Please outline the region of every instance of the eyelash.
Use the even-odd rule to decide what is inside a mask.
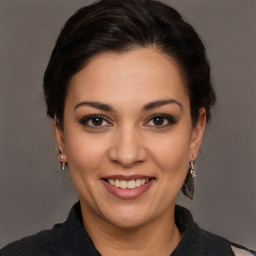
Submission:
[[[108,121],[106,117],[102,115],[97,114],[95,115],[90,115],[83,118],[78,122],[84,126],[91,127],[89,128],[94,128],[98,129],[103,127],[102,125],[98,126],[92,124],[88,124],[90,120],[92,123],[93,119],[99,119],[103,121],[103,122],[107,122],[108,125],[111,125],[110,121]]]
[[[173,116],[165,114],[155,114],[148,118],[146,122],[145,121],[144,126],[151,126],[157,129],[159,129],[167,127],[173,125],[177,123],[177,121]],[[97,114],[95,115],[90,115],[83,118],[79,121],[80,124],[84,126],[86,126],[90,128],[99,129],[106,126],[111,126],[112,124],[105,116]],[[155,121],[153,120],[157,118],[163,119],[164,123],[164,124],[157,125],[153,124],[154,125],[149,125],[149,123]],[[104,125],[100,124],[99,126],[91,124],[88,123],[93,121],[93,119],[98,119],[104,123],[104,122],[108,123]]]
[[[166,127],[176,124],[177,122],[176,118],[173,117],[173,116],[166,114],[155,114],[148,118],[148,121],[145,122],[146,126],[150,126],[151,125],[146,125],[149,123],[154,121],[154,119],[159,118],[163,119],[164,122],[168,122],[165,124],[161,125],[157,126],[159,125],[153,125],[151,126],[157,129],[165,128]]]

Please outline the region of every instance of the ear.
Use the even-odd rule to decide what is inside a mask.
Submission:
[[[64,139],[64,133],[63,128],[62,128],[58,119],[55,114],[54,121],[54,126],[56,141],[57,145],[59,149],[62,153],[65,152]]]
[[[196,159],[198,155],[203,137],[204,132],[206,124],[206,112],[205,108],[201,108],[199,111],[200,114],[199,115],[198,121],[194,127],[193,127],[191,139],[191,146],[190,150],[191,156],[191,160]]]

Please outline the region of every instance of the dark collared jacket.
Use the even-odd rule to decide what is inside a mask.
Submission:
[[[67,220],[61,224],[57,224],[50,230],[43,231],[37,234],[12,243],[0,250],[0,255],[3,256],[100,256],[100,253],[96,249],[92,241],[86,232],[83,226],[80,205],[79,201],[78,203],[74,205],[70,212]],[[210,233],[198,227],[198,226],[193,220],[191,213],[186,209],[176,205],[175,212],[175,220],[178,227],[183,236],[180,242],[176,248],[172,253],[171,256],[240,256],[247,256],[256,255],[256,253],[241,246],[232,243],[225,239]]]

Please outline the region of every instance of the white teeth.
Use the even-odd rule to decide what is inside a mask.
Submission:
[[[120,183],[119,180],[115,180],[114,186],[116,187],[120,187]]]
[[[125,180],[121,180],[115,179],[117,180],[111,179],[107,181],[109,182],[107,183],[109,183],[114,186],[119,188],[126,189],[126,188],[133,189],[137,187],[139,187],[143,185],[149,181],[149,179],[139,179],[127,181]]]
[[[136,180],[135,184],[136,182],[136,187],[140,187],[142,184],[140,179]]]
[[[132,181],[128,181],[128,188],[132,189],[136,187],[136,185],[135,180],[130,180]]]
[[[128,182],[124,180],[121,180],[120,183],[120,188],[126,189],[128,186]]]

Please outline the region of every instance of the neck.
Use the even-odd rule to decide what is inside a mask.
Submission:
[[[170,255],[177,246],[181,238],[181,236],[174,220],[174,203],[165,213],[151,221],[142,225],[143,226],[132,228],[121,228],[114,225],[113,224],[103,220],[100,216],[96,216],[91,214],[90,210],[83,206],[81,201],[81,207],[84,226],[88,234],[89,235],[98,251],[104,256],[114,256],[118,255],[129,256],[133,254],[137,256],[145,256],[143,255],[151,256],[155,255],[164,256]]]

